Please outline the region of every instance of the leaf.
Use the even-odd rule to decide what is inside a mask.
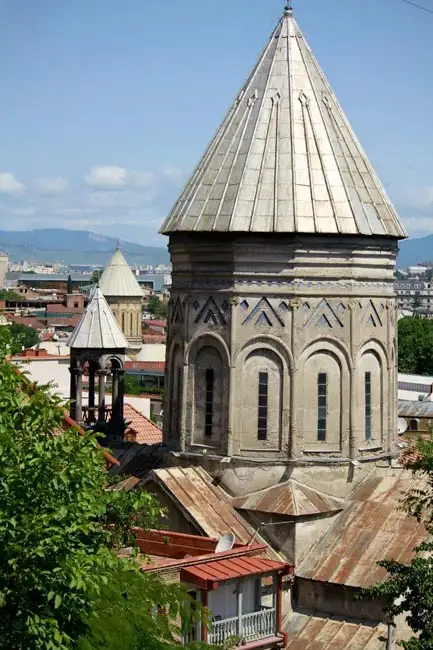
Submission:
[[[55,609],[58,609],[60,607],[62,600],[61,596],[57,594],[56,595],[54,601],[54,605]]]

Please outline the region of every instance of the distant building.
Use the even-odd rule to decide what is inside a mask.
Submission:
[[[404,280],[395,282],[395,291],[397,299],[397,307],[399,311],[406,310],[413,312],[420,310],[427,313],[431,311],[433,315],[433,283],[417,280]]]
[[[0,252],[0,288],[5,286],[5,281],[6,275],[8,268],[8,256],[6,253]]]
[[[99,281],[100,288],[110,307],[117,322],[127,339],[131,349],[139,349],[142,344],[142,334],[141,319],[143,292],[135,276],[118,247],[112,258],[106,267]]]

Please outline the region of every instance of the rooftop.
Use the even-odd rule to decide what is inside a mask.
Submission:
[[[162,443],[162,432],[160,428],[133,406],[125,401],[124,408],[124,418],[128,426],[125,432],[125,437],[129,440],[136,443],[149,445]]]
[[[71,349],[127,349],[128,343],[113,314],[104,297],[100,288],[96,287],[88,306],[78,325],[67,343]]]
[[[377,565],[377,560],[388,558],[404,563],[410,561],[413,554],[413,549],[426,539],[427,534],[424,526],[400,508],[403,494],[413,487],[420,487],[420,482],[414,479],[411,472],[404,470],[396,470],[393,474],[388,473],[382,477],[375,475],[366,477],[355,490],[345,510],[337,517],[324,536],[297,568],[296,572],[298,576],[318,581],[334,583],[355,587],[369,587],[386,577],[386,571]]]
[[[137,280],[119,248],[117,248],[113,256],[108,264],[105,268],[99,282],[100,288],[105,297],[143,297],[143,292]]]
[[[272,34],[260,58],[228,112],[222,124],[161,229],[162,234],[178,232],[210,232],[303,233],[358,235],[373,235],[401,238],[408,236],[402,224],[355,135],[320,67],[290,11],[286,10]]]

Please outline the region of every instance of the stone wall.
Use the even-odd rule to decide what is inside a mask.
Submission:
[[[357,458],[381,458],[392,450],[396,430],[395,305],[393,275],[397,248],[394,240],[353,237],[325,238],[304,236],[286,237],[237,236],[236,240],[214,234],[210,243],[205,236],[171,236],[170,249],[173,267],[173,282],[169,313],[167,356],[168,379],[165,409],[165,441],[183,451],[195,452],[205,447],[212,453],[233,458],[254,458],[262,461],[311,459],[338,460]],[[214,372],[214,412],[212,435],[205,431],[206,393],[206,368]],[[319,390],[325,390],[325,421],[319,433]],[[266,407],[266,430],[259,431],[260,403]],[[370,416],[366,418],[367,382],[369,391]],[[259,399],[260,390],[266,390],[266,398]],[[260,389],[259,382],[266,382],[266,389]],[[321,380],[326,389],[318,388]]]

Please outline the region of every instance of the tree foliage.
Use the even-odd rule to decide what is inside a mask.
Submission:
[[[14,355],[26,348],[30,348],[39,343],[39,337],[38,332],[34,329],[25,325],[14,323],[10,325],[4,325],[0,327],[0,345],[3,349],[7,349],[8,353]]]
[[[433,320],[429,319],[412,317],[405,317],[398,321],[398,368],[400,372],[424,375],[429,375],[433,374]]]
[[[0,288],[0,300],[11,301],[18,301],[22,300],[22,296],[18,293],[12,290],[4,288]]]
[[[406,641],[398,641],[399,645],[407,650],[433,650],[433,543],[428,537],[415,551],[412,561],[408,565],[392,560],[384,560],[378,563],[389,572],[388,579],[365,592],[365,597],[383,599],[386,604],[386,610],[391,619],[401,615],[406,615],[407,623],[416,636]],[[433,535],[433,436],[426,440],[419,438],[408,451],[405,464],[420,478],[420,485],[412,490],[405,496],[402,505],[409,515],[414,517],[426,527],[429,536]]]
[[[148,301],[148,303],[146,307],[146,311],[152,314],[157,317],[166,319],[167,315],[167,305],[160,300],[157,296],[151,296]]]
[[[91,278],[90,280],[92,284],[97,284],[99,281],[103,273],[104,269],[95,269],[92,273]]]
[[[140,647],[163,649],[174,647],[177,630],[174,620],[178,614],[183,621],[190,607],[179,585],[165,586],[153,576],[139,571],[134,559],[119,559],[118,550],[134,541],[133,526],[153,527],[163,512],[151,495],[143,491],[129,493],[110,489],[103,456],[94,433],[88,432],[81,435],[73,428],[65,430],[61,405],[46,387],[34,386],[7,361],[0,341],[0,650],[19,650],[91,650],[124,648],[123,639],[129,639],[129,650]],[[108,624],[115,603],[120,607],[115,630],[111,624],[109,638],[102,632],[102,623]],[[166,606],[169,616],[152,617],[149,611],[156,605]],[[134,594],[133,602],[124,599],[122,589]]]

